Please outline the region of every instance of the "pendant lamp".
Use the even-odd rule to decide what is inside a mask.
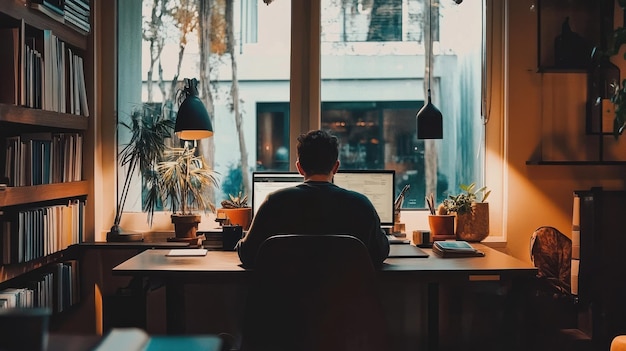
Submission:
[[[417,136],[418,139],[443,139],[443,122],[441,112],[432,104],[430,87],[431,79],[431,69],[430,65],[432,56],[432,0],[429,1],[428,32],[428,38],[426,54],[426,76],[428,88],[427,93],[427,102],[418,112],[416,116]]]
[[[192,79],[185,78],[184,82],[185,86],[180,93],[183,100],[179,107],[176,120],[175,128],[175,132],[178,137],[183,140],[197,140],[213,136],[213,127],[208,113],[204,105],[198,96],[198,80],[194,78]]]

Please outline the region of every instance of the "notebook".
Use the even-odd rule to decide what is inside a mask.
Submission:
[[[480,257],[485,256],[484,252],[476,249],[472,245],[465,241],[435,241],[433,244],[433,252],[442,257]]]

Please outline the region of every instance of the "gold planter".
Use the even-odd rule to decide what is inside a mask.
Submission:
[[[489,208],[488,203],[474,203],[472,206],[472,213],[457,214],[456,223],[456,236],[457,240],[462,240],[470,242],[479,242],[485,239],[489,234]]]

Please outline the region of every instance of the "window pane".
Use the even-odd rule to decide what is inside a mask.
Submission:
[[[220,176],[220,186],[212,197],[217,205],[230,194],[242,190],[249,194],[250,173],[257,168],[276,169],[288,168],[290,44],[290,1],[284,0],[276,1],[268,6],[261,0],[118,0],[119,18],[118,122],[118,141],[120,149],[128,142],[130,133],[121,123],[127,123],[132,112],[149,106],[168,118],[175,118],[177,109],[175,97],[185,77],[199,79],[200,97],[212,117],[214,137],[199,141],[200,152]],[[132,187],[125,207],[126,211],[141,211],[138,173],[132,180],[138,185]],[[119,169],[120,189],[126,174],[124,169]],[[203,27],[208,39],[199,37]]]
[[[412,186],[404,202],[404,208],[424,208],[424,196],[429,192],[435,192],[439,201],[449,192],[456,192],[460,183],[483,183],[484,167],[484,127],[481,120],[482,1],[466,1],[458,5],[451,0],[433,0],[435,15],[431,27],[435,41],[431,85],[434,103],[444,115],[444,140],[426,141],[416,139],[415,115],[424,103],[424,35],[425,2],[421,0],[322,0],[321,62],[322,127],[334,131],[342,140],[341,161],[344,168],[396,169],[398,191],[407,183]],[[216,203],[242,188],[248,191],[250,173],[255,170],[289,170],[289,165],[290,23],[291,1],[275,0],[268,6],[261,0],[233,0],[232,19],[225,18],[230,1],[140,0],[119,0],[119,28],[118,117],[121,123],[127,121],[133,109],[148,106],[166,116],[175,116],[177,106],[173,97],[184,77],[200,79],[201,96],[213,118],[214,137],[200,142],[203,154],[221,177],[220,188],[214,196]],[[141,211],[140,192],[133,186],[125,207],[127,211]],[[203,53],[200,49],[199,27],[209,23],[211,43]],[[212,3],[211,21],[199,19],[200,7]],[[127,144],[129,133],[120,125],[118,133],[120,148]],[[229,28],[233,29],[232,47],[226,38]],[[238,95],[234,100],[231,91],[234,80]],[[125,170],[121,169],[119,179],[124,180]],[[432,168],[426,160],[437,160]]]
[[[425,29],[424,19],[428,14],[428,0],[322,0],[321,74],[322,114],[322,126],[336,134],[341,140],[340,160],[343,169],[396,169],[396,196],[407,183],[412,186],[403,203],[403,208],[425,208],[425,194],[435,192],[439,203],[450,193],[458,192],[460,184],[483,183],[484,165],[484,128],[481,118],[482,1],[466,1],[458,5],[453,0],[432,0],[433,22]],[[444,121],[444,140],[417,140],[415,115],[425,102],[425,30],[432,29],[434,59],[430,86],[434,105],[442,112]]]

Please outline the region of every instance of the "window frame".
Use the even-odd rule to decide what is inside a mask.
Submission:
[[[508,1],[484,0],[486,8],[486,69],[484,73],[483,105],[487,121],[485,132],[485,183],[492,191],[490,198],[490,236],[483,241],[495,247],[506,244],[506,204],[504,191],[508,182],[507,151],[505,140],[508,126],[506,117],[507,75],[506,59],[507,15]],[[321,0],[305,1],[292,1],[291,25],[290,110],[290,153],[289,158],[290,170],[295,170],[297,136],[309,130],[321,128],[321,78],[320,34]],[[101,110],[102,117],[93,123],[99,124],[99,135],[94,142],[103,146],[94,155],[102,160],[102,168],[95,171],[101,173],[101,177],[94,177],[94,182],[100,185],[94,193],[95,197],[104,199],[98,205],[106,215],[96,222],[95,241],[103,241],[113,221],[117,200],[116,191],[117,147],[107,147],[116,144],[116,120],[115,116],[117,75],[109,72],[117,72],[117,36],[109,33],[117,33],[117,6],[114,0],[114,5],[99,6],[108,10],[97,11],[100,20],[96,24],[99,28],[96,40],[96,57],[103,57],[97,63],[101,93],[97,103]],[[411,209],[402,211],[402,221],[406,223],[407,231],[428,228],[427,219],[428,211]],[[170,230],[169,212],[155,214],[154,225],[150,229],[145,224],[145,231],[157,232]],[[146,223],[146,213],[123,212],[122,227],[128,224]],[[211,224],[214,220],[209,216],[202,221]]]

